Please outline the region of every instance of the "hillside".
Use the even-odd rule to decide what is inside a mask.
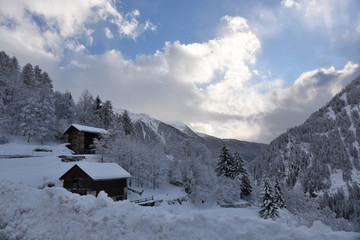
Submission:
[[[322,203],[324,206],[328,206],[337,213],[337,216],[342,216],[348,218],[358,219],[360,213],[357,209],[360,205],[359,199],[360,165],[360,76],[354,80],[323,107],[313,114],[301,125],[290,129],[271,142],[266,150],[257,157],[251,164],[250,168],[253,175],[256,179],[261,179],[262,175],[276,176],[282,179],[291,187],[300,187],[312,197],[321,196],[325,193]]]
[[[249,142],[232,139],[222,139],[200,133],[196,133],[186,125],[180,122],[165,123],[160,121],[145,114],[139,114],[129,113],[134,125],[134,128],[137,138],[148,144],[163,144],[167,150],[173,155],[179,154],[178,149],[185,145],[191,144],[193,148],[200,148],[204,145],[208,150],[212,158],[217,158],[220,150],[223,144],[227,145],[232,152],[238,151],[247,162],[251,161],[266,148],[267,144]]]

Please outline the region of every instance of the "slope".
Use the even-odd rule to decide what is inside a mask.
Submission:
[[[234,139],[222,139],[203,134],[196,133],[184,124],[179,122],[165,123],[160,121],[145,114],[140,114],[128,113],[133,122],[136,135],[141,141],[151,144],[163,144],[166,150],[173,155],[177,155],[178,151],[177,150],[183,146],[190,145],[194,148],[200,148],[205,147],[209,151],[212,158],[217,158],[219,151],[223,144],[226,144],[232,152],[238,151],[243,156],[245,160],[249,162],[251,161],[266,148],[266,144],[241,141]]]
[[[313,114],[301,125],[290,129],[271,142],[266,150],[255,159],[251,166],[252,172],[256,179],[260,179],[266,171],[271,176],[275,175],[286,180],[289,185],[293,186],[297,183],[301,184],[306,192],[313,194],[325,190],[330,190],[334,191],[341,187],[346,189],[348,183],[356,182],[360,184],[360,163],[359,159],[360,127],[360,76],[334,97],[330,102]]]

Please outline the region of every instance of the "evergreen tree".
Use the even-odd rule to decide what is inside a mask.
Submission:
[[[264,177],[263,180],[262,190],[260,193],[260,204],[261,202],[259,213],[260,217],[265,218],[263,219],[271,218],[274,220],[278,215],[278,209],[273,199],[272,190],[268,177]]]
[[[278,180],[276,177],[275,181],[274,192],[274,201],[277,206],[282,209],[282,208],[286,208],[286,206],[283,194],[282,195],[282,191]]]
[[[33,97],[28,99],[27,104],[22,108],[22,112],[20,114],[21,121],[20,126],[22,134],[27,137],[27,142],[29,142],[31,137],[33,137],[39,129],[38,128],[38,118],[40,114],[40,107],[39,109],[38,104],[37,97],[35,96]]]
[[[100,126],[102,122],[102,118],[101,111],[103,104],[103,103],[99,95],[97,95],[95,99],[94,107],[94,111],[98,120],[99,120],[100,125],[97,127],[102,127],[104,126]]]
[[[35,75],[38,85],[37,89],[38,95],[38,103],[40,110],[37,120],[38,120],[38,130],[36,134],[40,139],[42,143],[46,138],[50,138],[54,136],[55,111],[54,102],[54,94],[53,90],[52,81],[49,76],[46,72],[41,72],[41,70],[37,65],[34,69],[39,68],[39,76]]]
[[[99,119],[97,114],[96,113],[96,103],[94,99],[92,94],[87,89],[82,92],[82,93],[77,104],[76,115],[76,121],[80,124],[92,126],[97,127],[99,127]]]
[[[102,106],[102,101],[99,95],[98,94],[95,100],[95,108],[99,113]]]
[[[71,93],[69,92],[62,93],[58,91],[57,90],[54,94],[54,103],[56,122],[56,128],[57,128],[59,132],[58,131],[59,136],[63,134],[62,133],[65,129],[67,127],[72,123],[73,123],[75,111],[75,104],[72,97]]]
[[[100,115],[102,123],[102,127],[103,127],[106,129],[108,129],[111,125],[114,120],[115,115],[114,114],[112,105],[111,101],[108,100],[103,103],[101,108],[100,111]]]
[[[243,159],[237,151],[234,154],[234,159],[233,157],[234,161],[235,169],[235,174],[236,176],[240,174],[242,174],[246,171],[244,167],[245,163],[244,165],[244,161]]]
[[[241,198],[245,197],[246,196],[250,196],[250,195],[252,191],[252,186],[251,186],[247,171],[246,170],[245,168],[243,174],[242,172],[241,183],[241,187],[240,185],[241,191]]]
[[[27,63],[23,68],[21,74],[22,82],[25,84],[26,88],[31,89],[31,90],[36,87],[35,73],[34,69],[30,63]],[[38,71],[39,69],[37,68],[36,70]]]
[[[122,116],[122,120],[123,128],[125,135],[133,135],[135,134],[134,131],[132,122],[127,111],[128,110],[125,110]]]
[[[215,170],[217,174],[217,176],[224,176],[233,179],[236,177],[236,167],[234,161],[234,160],[225,144],[224,144],[221,150],[220,149],[220,153],[216,169]]]

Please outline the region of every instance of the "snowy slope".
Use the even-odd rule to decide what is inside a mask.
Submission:
[[[317,201],[318,208],[323,210],[328,209],[334,212],[337,218],[344,218],[353,224],[356,229],[360,229],[360,153],[359,145],[360,141],[360,76],[336,95],[323,107],[311,115],[304,123],[285,132],[269,144],[267,150],[261,153],[249,166],[250,171],[255,178],[259,180],[265,175],[280,179],[291,189],[301,191]]]
[[[207,135],[206,134],[196,133],[190,129],[187,125],[179,121],[176,121],[165,123],[154,118],[146,114],[142,114],[132,113],[128,111],[129,116],[133,122],[135,134],[140,140],[150,144],[162,144],[168,151],[169,149],[171,155],[175,155],[178,153],[170,151],[175,151],[190,141],[192,146],[199,148],[205,146],[211,154],[211,158],[217,159],[219,151],[224,144],[226,144],[232,152],[238,151],[243,156],[245,160],[249,162],[251,161],[266,148],[266,144],[248,142],[231,139],[226,140]],[[125,110],[116,109],[117,114],[122,114]]]
[[[212,239],[269,239],[273,240],[280,239],[305,239],[330,240],[341,239],[345,240],[356,239],[360,237],[359,233],[335,232],[328,227],[319,222],[315,222],[312,228],[287,226],[286,219],[280,219],[276,221],[260,219],[257,215],[258,208],[238,209],[231,209],[217,208],[205,210],[193,210],[186,207],[179,214],[174,214],[170,211],[161,207],[147,208],[138,206],[127,201],[119,202],[114,202],[103,192],[96,198],[92,196],[81,196],[68,192],[61,188],[47,188],[40,190],[6,181],[0,179],[0,194],[1,198],[0,207],[0,239],[87,239]]]
[[[360,151],[359,147],[360,139],[360,76],[334,97],[330,102],[313,114],[301,125],[290,129],[271,142],[266,151],[259,155],[252,164],[253,174],[259,179],[266,171],[269,175],[282,177],[291,185],[297,183],[302,185],[305,191],[316,194],[321,194],[324,190],[333,193],[342,187],[347,193],[348,185],[353,183],[360,184]]]
[[[13,137],[10,143],[0,145],[0,178],[22,183],[29,186],[36,187],[42,187],[47,184],[52,183],[58,186],[62,185],[58,178],[62,175],[76,163],[62,162],[58,156],[63,155],[72,155],[72,151],[63,144],[49,143],[51,144],[42,145],[27,143],[22,139]],[[92,155],[87,155],[87,161],[97,161],[96,156]],[[32,151],[35,149],[43,149],[50,150],[53,152],[40,152]]]

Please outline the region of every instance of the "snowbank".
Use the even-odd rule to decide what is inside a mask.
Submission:
[[[178,214],[173,214],[161,207],[155,208],[140,207],[127,201],[119,202],[114,202],[102,192],[97,198],[93,196],[80,196],[69,192],[62,188],[46,188],[42,190],[5,180],[0,180],[0,238],[11,239],[246,239],[328,239],[355,239],[360,237],[358,233],[334,232],[328,227],[319,222],[315,222],[312,228],[302,227],[289,227],[280,221],[264,220],[257,217],[257,209],[229,209],[219,208],[204,210],[186,210]]]

